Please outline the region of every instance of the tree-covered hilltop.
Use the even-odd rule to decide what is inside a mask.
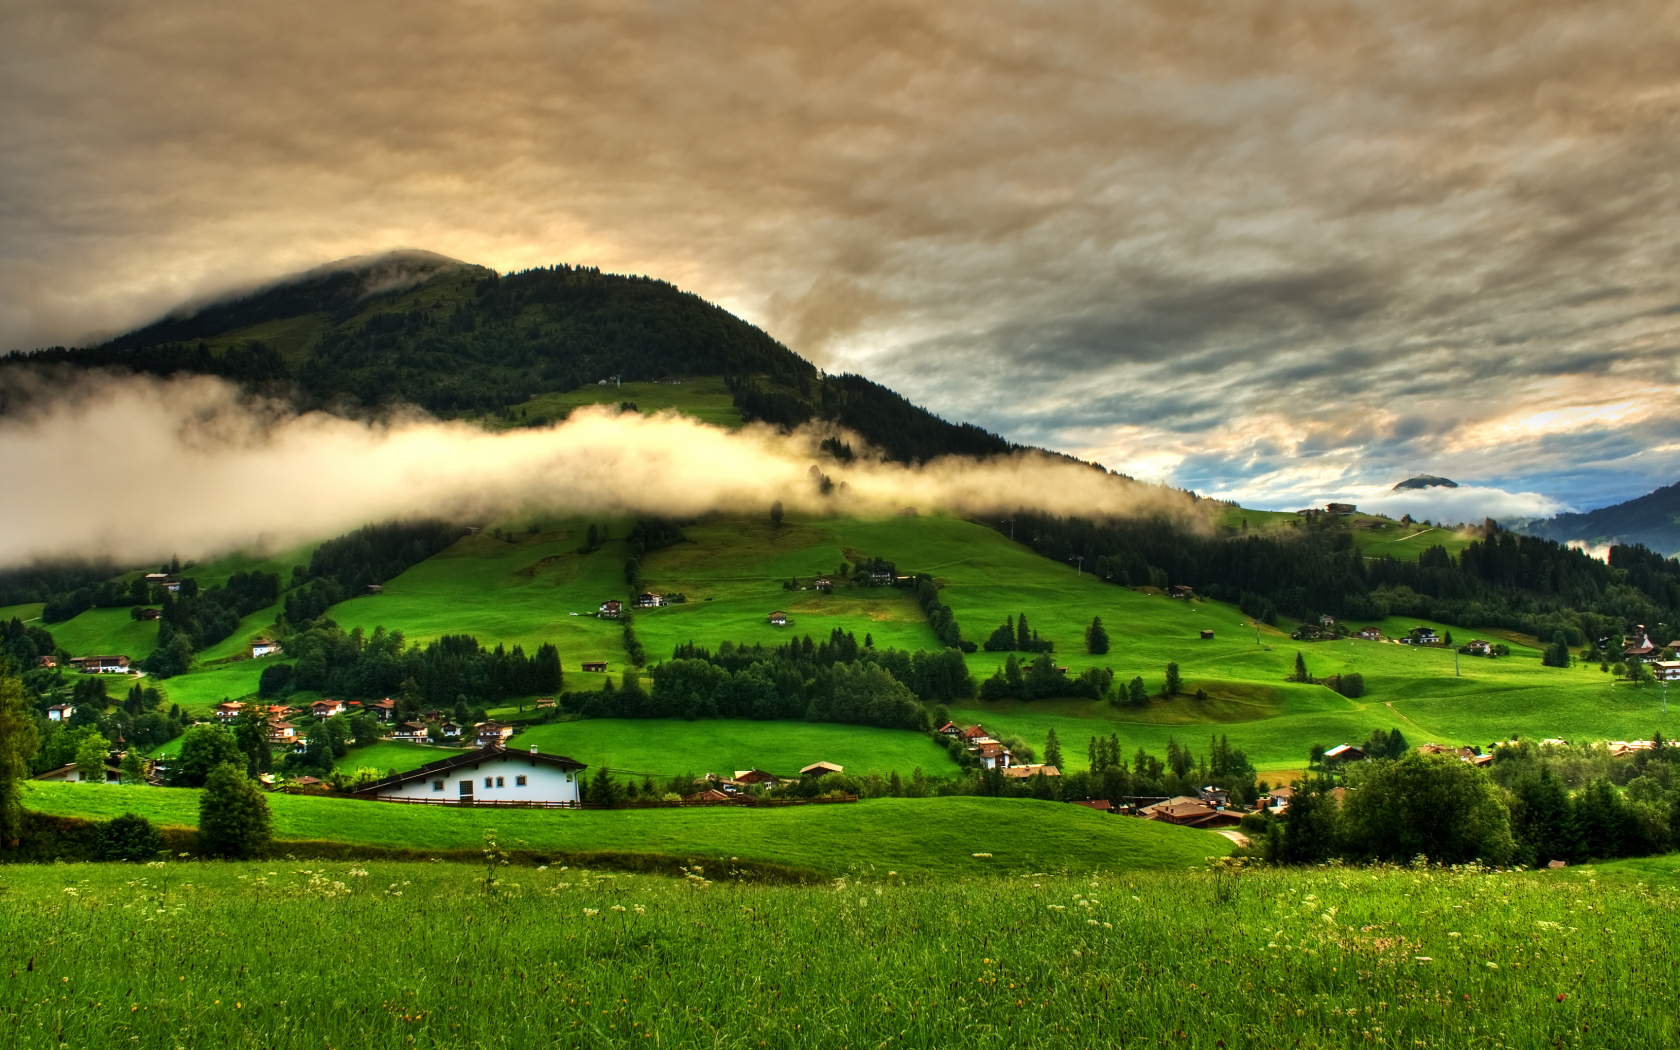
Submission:
[[[821,418],[855,430],[895,461],[917,461],[947,454],[984,456],[1010,452],[1012,444],[975,426],[949,422],[856,374],[829,376],[760,329],[697,296],[661,280],[561,265],[505,274],[423,253],[402,253],[321,270],[241,297],[176,314],[99,345],[10,353],[0,364],[123,369],[157,375],[212,374],[267,393],[288,396],[301,408],[379,407],[408,402],[438,414],[487,412],[522,403],[535,394],[570,391],[614,376],[630,382],[697,376],[724,376],[744,417],[789,426]]]
[[[1016,515],[1016,535],[1039,553],[1066,562],[1078,556],[1102,578],[1123,585],[1188,586],[1206,596],[1239,604],[1245,613],[1271,621],[1279,613],[1306,621],[1324,614],[1356,620],[1408,615],[1448,623],[1518,629],[1548,642],[1561,637],[1568,646],[1594,645],[1643,624],[1660,645],[1680,637],[1680,563],[1639,546],[1612,547],[1606,562],[1552,540],[1512,533],[1491,524],[1488,534],[1454,556],[1438,545],[1423,552],[1416,562],[1361,555],[1346,524],[1329,518],[1287,536],[1210,534],[1182,522],[1159,517],[1100,521],[1023,511]]]

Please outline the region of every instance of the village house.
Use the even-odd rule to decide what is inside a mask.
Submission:
[[[582,672],[601,673],[607,672],[607,661],[585,661],[580,664]]]
[[[55,657],[51,655],[41,655],[38,660],[38,665],[42,668],[50,669],[57,667],[57,661]]]
[[[1657,660],[1650,663],[1649,667],[1653,675],[1657,680],[1664,681],[1680,680],[1680,660],[1670,661]]]
[[[213,712],[218,722],[225,725],[230,724],[238,719],[243,711],[243,706],[240,702],[225,701],[216,705]]]
[[[364,594],[372,596],[382,594],[384,589],[382,585],[369,583],[364,588]]]
[[[296,727],[292,723],[285,721],[271,721],[268,725],[268,739],[270,743],[277,744],[291,743],[296,741],[297,737]]]
[[[954,737],[961,737],[964,731],[954,722],[949,721],[938,728],[937,732],[943,735]]]
[[[1006,769],[1012,764],[1013,754],[997,740],[983,739],[968,750],[978,757],[983,767],[987,769],[1001,768]]]
[[[799,769],[801,776],[820,777],[830,773],[843,773],[843,766],[825,761],[817,761]]]
[[[393,730],[390,739],[394,741],[414,743],[425,743],[429,740],[428,727],[423,723],[410,721],[401,724]]]
[[[129,673],[130,658],[126,655],[93,655],[95,656],[73,657],[70,662],[84,673],[94,674],[115,673]]]
[[[281,704],[279,705],[270,705],[267,709],[267,714],[270,719],[286,719],[297,712],[298,710],[288,705]]]
[[[1176,599],[1189,600],[1195,598],[1195,592],[1190,586],[1181,584],[1170,587],[1167,592],[1169,597]]]
[[[823,576],[819,576],[813,582],[813,586],[816,590],[823,591],[831,591],[833,586],[832,581],[829,577]]]
[[[786,613],[782,611],[774,611],[769,614],[768,621],[771,626],[786,626],[788,621]]]
[[[1380,629],[1374,626],[1367,626],[1355,633],[1355,637],[1363,640],[1374,641],[1380,641],[1382,637]]]
[[[556,708],[556,697],[548,696],[537,698],[535,706],[539,710]]]
[[[505,723],[490,720],[474,725],[475,735],[478,747],[503,747],[516,730],[513,726]]]
[[[967,743],[972,744],[983,739],[991,739],[990,735],[980,724],[975,724],[964,729],[961,734],[962,739]]]
[[[1336,624],[1336,619],[1332,616],[1326,614],[1319,617],[1319,621],[1320,627],[1326,630],[1331,630],[1335,628]]]
[[[1206,829],[1237,826],[1241,821],[1241,814],[1234,811],[1219,809],[1191,796],[1178,796],[1143,808],[1139,814],[1147,819],[1183,826]]]
[[[1436,633],[1432,628],[1422,627],[1416,627],[1405,637],[1398,640],[1403,644],[1426,645],[1433,645],[1438,643],[1439,639]]]
[[[634,606],[638,608],[651,608],[664,606],[666,602],[662,595],[650,592],[645,592],[635,597]]]
[[[179,578],[171,574],[165,573],[150,573],[143,578],[147,585],[160,587],[172,593],[178,593],[181,585]]]
[[[734,771],[733,779],[736,784],[748,787],[758,785],[768,788],[776,786],[778,779],[771,773],[756,769]]]
[[[105,774],[103,778],[95,777],[86,779],[73,762],[33,777],[34,780],[67,783],[91,783],[120,784],[122,775],[119,763],[108,760],[105,763]]]
[[[1280,813],[1286,810],[1293,797],[1294,791],[1290,786],[1281,786],[1272,790],[1269,795],[1260,797],[1256,804],[1256,810],[1270,810],[1275,813]]]
[[[1049,764],[1021,764],[1023,765],[1008,766],[1002,771],[1005,777],[1021,779],[1030,778],[1041,773],[1047,777],[1060,777],[1061,774],[1057,766]]]
[[[1198,789],[1197,798],[1201,802],[1219,807],[1227,806],[1229,801],[1228,792],[1224,789],[1209,785]]]
[[[329,699],[323,699],[311,703],[311,712],[318,720],[336,716],[347,710],[345,702]]]
[[[1640,625],[1640,634],[1637,640],[1630,641],[1628,645],[1624,647],[1623,654],[1624,662],[1648,662],[1660,659],[1662,652],[1662,647],[1652,643],[1643,625]]]
[[[683,796],[683,801],[691,803],[725,803],[733,801],[732,796],[715,788],[709,787],[697,792]]]
[[[1464,647],[1469,655],[1488,656],[1492,654],[1493,650],[1491,643],[1480,639],[1473,639]]]
[[[1071,804],[1082,806],[1106,813],[1112,812],[1112,806],[1109,800],[1105,799],[1095,799],[1093,800],[1075,800]]]
[[[282,647],[281,643],[265,639],[258,639],[252,642],[251,655],[253,659],[282,653]]]
[[[1323,633],[1320,627],[1310,624],[1302,624],[1292,633],[1291,637],[1297,640],[1315,640],[1321,637]]]
[[[620,619],[622,614],[623,604],[617,600],[609,600],[600,604],[599,611],[600,618],[609,619]]]
[[[137,618],[142,621],[154,621],[159,619],[161,615],[161,609],[157,608],[142,608],[138,610]]]
[[[1366,755],[1363,749],[1357,746],[1346,744],[1341,744],[1325,751],[1323,757],[1325,762],[1337,762],[1360,761],[1365,759]]]
[[[388,697],[367,704],[367,710],[379,721],[383,723],[392,721],[395,716],[396,703]]]
[[[1356,505],[1340,503],[1328,503],[1325,509],[1327,514],[1338,516],[1350,516],[1357,513]]]
[[[1483,755],[1478,753],[1476,749],[1468,746],[1456,747],[1428,743],[1418,746],[1415,750],[1424,755],[1448,755],[1456,757],[1465,762],[1480,766],[1491,764],[1492,754]]]
[[[883,569],[879,569],[872,572],[869,577],[870,583],[875,586],[891,586],[897,581],[894,573],[888,570]]]
[[[565,756],[542,754],[534,747],[527,751],[509,750],[499,746],[490,746],[423,765],[417,769],[376,780],[354,790],[356,798],[460,804],[495,803],[578,804],[585,765]]]
[[[457,739],[461,738],[464,732],[464,727],[451,721],[447,721],[442,723],[439,727],[445,739]]]
[[[49,721],[58,722],[68,722],[75,713],[75,705],[67,703],[61,703],[47,708],[46,714]]]

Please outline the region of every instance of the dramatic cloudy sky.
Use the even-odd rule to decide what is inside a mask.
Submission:
[[[72,342],[144,321],[175,302],[345,256],[415,246],[505,269],[563,261],[663,276],[736,310],[828,368],[864,371],[943,413],[1149,476],[1271,507],[1348,494],[1368,499],[1416,471],[1473,483],[1462,516],[1599,505],[1674,481],[1680,456],[1680,9],[1673,1],[1421,0],[1415,3],[1241,0],[692,3],[687,0],[218,3],[16,0],[0,6],[0,347]]]

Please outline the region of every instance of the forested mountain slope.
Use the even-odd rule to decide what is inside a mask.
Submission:
[[[1581,541],[1593,544],[1636,543],[1666,554],[1680,553],[1680,482],[1628,501],[1584,513],[1568,513],[1529,523],[1525,532],[1561,542]]]
[[[425,253],[400,253],[327,267],[253,293],[171,316],[96,346],[13,352],[0,361],[5,366],[57,365],[78,368],[122,368],[164,376],[181,372],[218,375],[311,409],[412,403],[438,414],[491,411],[523,402],[536,393],[569,391],[610,377],[647,381],[668,377],[724,376],[744,417],[790,426],[820,417],[853,429],[894,460],[915,461],[946,454],[991,455],[1011,451],[1011,443],[978,427],[948,422],[859,375],[828,376],[762,330],[665,281],[564,265],[505,274]]]

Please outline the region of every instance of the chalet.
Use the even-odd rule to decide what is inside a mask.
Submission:
[[[775,611],[769,614],[768,621],[771,626],[786,626],[788,621],[786,613],[782,611]]]
[[[151,621],[158,620],[161,615],[161,609],[155,608],[142,608],[138,610],[137,618],[142,621]]]
[[[251,646],[251,655],[253,659],[281,653],[282,649],[281,643],[265,639],[254,640]]]
[[[870,573],[869,580],[872,586],[892,586],[896,581],[896,577],[893,572],[883,569],[879,569]]]
[[[1219,809],[1190,796],[1179,796],[1143,808],[1139,813],[1147,819],[1183,826],[1210,829],[1235,826],[1241,822],[1241,814],[1234,811]]]
[[[1047,777],[1061,777],[1058,766],[1047,764],[1024,764],[1015,766],[1009,766],[1003,770],[1003,775],[1007,777],[1022,779],[1033,777],[1041,773]]]
[[[180,579],[176,575],[165,573],[153,573],[147,575],[143,578],[147,585],[159,587],[173,593],[178,593],[181,585]]]
[[[1336,625],[1336,619],[1332,616],[1327,614],[1319,616],[1319,621],[1320,627],[1326,630],[1333,630]]]
[[[1416,627],[1410,631],[1406,637],[1399,639],[1402,644],[1425,645],[1431,645],[1438,644],[1439,638],[1433,629],[1425,627]]]
[[[75,705],[67,703],[63,703],[48,707],[46,713],[49,721],[58,722],[68,722],[75,712]]]
[[[1200,632],[1200,638],[1203,640],[1213,640],[1215,636],[1213,629],[1202,629]]]
[[[388,697],[367,705],[367,709],[379,722],[390,722],[395,718],[396,703]]]
[[[1315,640],[1320,638],[1324,633],[1321,628],[1315,625],[1302,623],[1290,636],[1297,640]]]
[[[458,739],[464,734],[464,727],[451,721],[446,721],[441,724],[440,728],[445,739]]]
[[[515,728],[508,724],[492,720],[474,725],[476,741],[479,747],[504,747],[507,740],[515,733]]]
[[[843,773],[843,766],[825,761],[818,761],[801,768],[799,772],[801,776],[820,777],[830,773]]]
[[[1339,516],[1351,516],[1357,513],[1356,505],[1340,503],[1327,503],[1325,510],[1327,514]]]
[[[550,695],[545,697],[539,697],[536,701],[535,707],[539,710],[546,709],[553,709],[556,705],[556,699]]]
[[[1006,769],[1012,764],[1013,754],[1000,742],[993,740],[987,739],[979,742],[969,749],[970,753],[975,754],[981,762],[984,768],[991,769],[997,768]]]
[[[954,737],[959,737],[963,735],[963,730],[953,722],[949,721],[942,726],[938,728],[937,732],[943,735]]]
[[[1076,800],[1072,804],[1086,807],[1102,812],[1112,812],[1112,807],[1110,801],[1106,799],[1096,799],[1092,800]]]
[[[684,802],[697,803],[716,803],[733,801],[732,796],[715,788],[709,787],[703,790],[683,797]]]
[[[1204,803],[1221,807],[1228,805],[1229,800],[1227,790],[1208,785],[1198,789],[1197,799]]]
[[[1342,744],[1325,751],[1323,757],[1326,762],[1337,762],[1360,761],[1366,759],[1366,754],[1362,748],[1347,744]]]
[[[382,594],[384,589],[382,585],[369,583],[364,588],[364,594],[372,596]]]
[[[622,614],[623,607],[623,603],[617,600],[609,600],[600,605],[598,614],[600,618],[609,619],[620,619]]]
[[[585,672],[600,673],[606,672],[608,664],[604,661],[586,661],[581,664],[581,670]]]
[[[94,655],[96,656],[75,657],[69,662],[85,673],[93,674],[112,673],[129,673],[130,658],[125,655]]]
[[[43,655],[38,658],[38,666],[42,668],[50,669],[57,667],[57,661],[55,657],[51,655]]]
[[[1492,654],[1493,650],[1491,643],[1480,639],[1472,639],[1465,647],[1466,651],[1471,655],[1488,656]]]
[[[285,721],[271,721],[268,725],[268,738],[270,743],[279,744],[296,742],[297,738],[296,728],[292,723]]]
[[[962,731],[961,735],[964,740],[971,743],[981,739],[989,739],[989,735],[980,724],[975,724]]]
[[[650,592],[645,592],[635,597],[633,605],[638,608],[652,608],[665,606],[666,602],[663,596]]]
[[[290,706],[281,704],[283,705],[270,705],[267,709],[267,714],[270,719],[285,719],[296,713],[298,710]]]
[[[1368,626],[1355,633],[1355,637],[1363,640],[1374,641],[1380,641],[1382,637],[1380,629],[1374,626]]]
[[[1642,624],[1639,638],[1624,647],[1623,653],[1624,661],[1631,662],[1646,662],[1660,659],[1663,647],[1653,644]]]
[[[346,710],[345,702],[329,699],[322,699],[311,704],[311,712],[317,719],[323,719],[341,714]]]
[[[578,804],[585,765],[565,756],[543,754],[532,748],[527,752],[493,746],[453,756],[371,782],[354,790],[353,798],[462,804],[494,802],[545,804]]]
[[[1167,592],[1169,597],[1177,599],[1188,600],[1195,598],[1195,592],[1190,586],[1181,584],[1170,587]]]
[[[819,576],[813,582],[813,587],[817,590],[826,592],[831,591],[833,586],[832,581],[829,577],[823,576]]]
[[[70,763],[44,773],[36,775],[31,779],[41,781],[49,781],[65,783],[92,783],[121,784],[122,774],[119,764],[108,760],[105,764],[105,774],[104,778],[94,777],[85,777],[77,768],[76,763]]]
[[[292,782],[296,786],[307,789],[320,787],[323,782],[318,778],[307,775],[295,778]]]
[[[778,780],[774,775],[762,770],[754,769],[734,771],[733,780],[739,785],[745,786],[762,785],[766,787],[773,787],[777,784]]]
[[[214,707],[214,714],[219,723],[229,724],[237,720],[243,712],[243,706],[240,702],[224,701]]]
[[[410,721],[403,723],[394,729],[391,736],[392,741],[416,743],[426,743],[429,738],[428,727],[423,723]]]
[[[1491,763],[1492,755],[1480,755],[1476,749],[1468,746],[1456,747],[1429,743],[1416,747],[1417,752],[1426,755],[1446,755],[1458,758],[1462,761],[1477,765],[1485,765]]]
[[[1655,660],[1649,664],[1650,669],[1657,680],[1664,681],[1680,680],[1680,660],[1670,661]]]

